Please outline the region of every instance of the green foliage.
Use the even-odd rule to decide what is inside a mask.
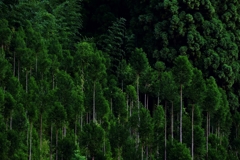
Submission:
[[[206,90],[204,103],[207,111],[213,112],[214,111],[218,110],[220,101],[221,93],[220,93],[215,80],[213,77],[210,77],[206,82],[206,86],[207,90]]]
[[[192,66],[187,57],[185,56],[179,56],[175,59],[174,63],[173,72],[172,70],[174,77],[175,81],[179,84],[184,85],[189,84],[191,81],[193,75],[193,71]]]
[[[81,138],[80,141],[83,146],[87,149],[92,157],[93,157],[100,153],[103,145],[104,130],[103,129],[100,125],[92,122],[93,123],[87,124],[85,125],[81,134]]]
[[[40,1],[32,0],[1,0],[0,5],[0,152],[0,157],[5,160],[46,159],[68,159],[72,160],[89,159],[163,159],[165,154],[165,121],[166,127],[167,147],[166,151],[167,159],[191,159],[190,153],[191,143],[190,139],[193,126],[194,159],[198,160],[205,159],[208,153],[208,159],[239,159],[240,140],[239,127],[240,116],[239,111],[240,82],[239,69],[239,49],[240,43],[239,16],[239,3],[235,0],[224,1],[170,0],[159,1],[155,0],[148,1],[124,0],[107,1],[99,0],[44,0]],[[166,102],[169,107],[165,111],[162,105]],[[181,98],[180,112],[176,104]],[[183,143],[178,142],[179,133],[183,139]],[[206,120],[209,128],[206,130]],[[206,142],[209,142],[207,151]],[[194,115],[193,122],[190,118]]]
[[[191,160],[191,157],[189,149],[187,148],[185,144],[182,144],[178,142],[174,141],[171,144],[170,142],[168,146],[169,150],[168,155],[167,154],[168,159],[175,160],[173,159],[184,160]]]

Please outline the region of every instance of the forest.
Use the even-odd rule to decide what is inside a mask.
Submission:
[[[240,110],[239,106],[240,90],[240,60],[238,56],[240,43],[240,3],[236,0],[103,0],[0,0],[0,156],[2,160],[149,160],[240,160]]]

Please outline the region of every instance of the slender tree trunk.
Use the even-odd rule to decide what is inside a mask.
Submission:
[[[63,129],[64,133],[63,131],[63,137],[66,137],[67,132],[67,128],[65,123],[63,128],[64,130]]]
[[[55,86],[55,82],[54,84],[55,78],[54,73],[52,73],[52,85],[54,90]]]
[[[113,106],[112,108],[113,105],[112,96],[110,100],[110,104],[111,108],[110,106],[111,110],[111,113],[113,113]],[[111,90],[111,92],[112,92],[112,91]]]
[[[132,115],[132,113],[133,101],[131,101],[130,108],[130,118]]]
[[[173,135],[173,121],[174,117],[173,113],[174,115],[173,110],[173,102],[170,103],[172,103],[171,108],[171,137],[173,141],[174,136]]]
[[[180,86],[180,99],[181,97],[180,104],[180,143],[182,143],[182,83]]]
[[[93,120],[95,123],[95,81],[93,84]]]
[[[52,139],[53,135],[52,137],[53,127],[51,122],[51,135],[50,142],[51,140],[50,145],[50,160],[52,160]]]
[[[40,115],[40,152],[41,154],[42,144],[42,112]]]
[[[104,142],[103,151],[105,157],[106,148],[105,135],[104,133]]]
[[[75,134],[74,138],[75,136],[74,141],[76,144],[77,132],[77,128],[78,118],[76,117],[78,117],[76,113],[75,125],[75,129],[74,130]]]
[[[28,146],[29,142],[29,122],[27,122],[27,147],[30,147]]]
[[[28,91],[28,71],[26,71],[26,94]]]
[[[192,154],[192,160],[194,160],[194,105],[192,105],[192,148],[191,146]]]
[[[144,107],[147,108],[147,98],[145,97],[147,97],[145,92],[144,97]]]
[[[208,131],[208,135],[210,135],[210,131],[211,127],[210,122],[211,121],[210,112],[208,115],[208,123],[209,121],[208,128],[209,126]]]
[[[82,132],[83,120],[83,115],[81,111],[81,130]]]
[[[123,79],[121,83],[122,90],[123,92]]]
[[[167,160],[167,106],[165,101],[165,126],[164,124],[165,130],[164,128],[165,132],[165,139],[164,144],[165,142],[164,147],[164,159]]]
[[[148,160],[148,146],[146,146],[146,160]]]
[[[32,144],[32,128],[33,124],[31,121],[30,126],[30,133],[29,142],[30,140],[29,144],[30,142],[29,146],[30,144],[29,149],[29,160],[31,160],[32,152],[31,154]]]
[[[18,58],[18,81],[20,81],[20,62]]]
[[[86,124],[88,124],[88,111],[86,114]]]
[[[137,75],[137,102],[138,110],[138,114],[139,124],[140,122],[140,118],[139,111],[140,107],[139,96],[139,75]]]
[[[159,94],[158,92],[157,102],[157,106],[159,106],[160,103]]]
[[[140,108],[139,95],[139,75],[137,75],[137,99],[138,113],[138,117],[139,121],[138,122],[138,127],[140,124]],[[139,134],[137,131],[137,140],[139,146]]]
[[[141,151],[141,159],[143,160],[144,159],[143,154],[143,146],[142,144]]]
[[[147,110],[149,108],[148,106],[149,102],[148,104],[149,96],[147,94]]]
[[[128,99],[128,94],[127,96],[126,104],[127,110],[127,120],[128,118],[129,112]]]
[[[206,149],[207,153],[206,154],[207,158],[205,159],[208,159],[208,128],[209,130],[208,123],[209,114],[207,110],[207,116],[206,125],[207,123],[206,130]]]
[[[9,118],[6,118],[5,120],[6,132],[8,130],[8,126]]]
[[[38,57],[36,52],[36,60],[35,67],[36,73],[37,75],[37,71],[38,67],[37,69],[38,61]]]
[[[10,126],[9,124],[10,128],[8,129],[12,130],[12,113],[10,116]]]
[[[14,55],[13,62],[14,66],[13,71],[13,76],[15,76],[16,63],[16,58],[15,60],[16,55],[15,57],[15,52],[14,50]]]
[[[56,160],[58,160],[58,129],[56,129]]]

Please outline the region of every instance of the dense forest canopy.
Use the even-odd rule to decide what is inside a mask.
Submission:
[[[240,44],[240,6],[238,0],[200,0],[148,0],[0,0],[0,7],[0,157],[4,160],[52,160],[115,159],[188,160],[192,159],[200,160],[204,159],[213,160],[234,160],[239,159],[240,143],[239,124],[240,118],[239,99],[240,78],[239,74],[240,64],[238,53]]]

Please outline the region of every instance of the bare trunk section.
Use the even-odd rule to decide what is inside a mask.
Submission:
[[[75,135],[74,138],[75,136],[74,141],[76,144],[77,134],[77,128],[78,116],[76,115],[75,123],[75,127],[74,131]]]
[[[41,154],[42,144],[42,113],[40,116],[40,152]]]
[[[138,113],[138,117],[139,121],[138,122],[138,127],[140,124],[140,108],[139,95],[139,75],[137,75],[137,99]],[[137,140],[139,146],[139,134],[137,131]]]
[[[50,160],[52,160],[52,139],[53,135],[52,137],[53,127],[51,122],[51,135],[50,142],[51,140],[50,145]]]
[[[180,99],[181,97],[180,104],[180,143],[182,143],[182,83],[180,86]]]
[[[28,93],[28,71],[26,71],[26,93]]]
[[[58,128],[56,131],[56,160],[58,160]]]
[[[209,114],[207,111],[207,115],[206,126],[206,151],[207,151],[206,155],[206,159],[208,159],[208,128],[209,130],[208,123]]]
[[[82,132],[83,120],[83,116],[81,112],[81,130]]]
[[[55,82],[54,84],[55,78],[54,73],[52,73],[52,86],[54,90],[55,86]]]
[[[194,105],[192,105],[192,144],[191,148],[192,156],[192,160],[194,160]]]
[[[144,107],[147,108],[147,97],[145,92],[144,97]]]
[[[113,113],[113,106],[112,108],[113,104],[112,97],[110,100],[110,104],[111,108],[110,106],[111,110],[111,113]],[[111,90],[111,92],[112,92],[112,91]]]
[[[95,83],[94,81],[93,88],[93,122],[97,121],[95,119]]]
[[[146,105],[148,110],[148,104],[149,96],[147,94],[147,104]]]
[[[31,152],[32,146],[32,128],[33,124],[31,121],[30,126],[30,135],[29,139],[30,143],[29,141],[30,144],[29,149],[29,160],[31,160],[32,154],[32,150]]]
[[[129,111],[128,100],[128,94],[127,96],[126,104],[127,110],[127,120],[128,118]]]
[[[172,141],[174,137],[173,134],[174,131],[173,126],[173,121],[174,117],[173,113],[174,115],[173,110],[173,102],[171,102],[172,106],[171,104],[171,135]]]
[[[15,76],[15,75],[16,63],[15,65],[16,61],[16,57],[15,59],[16,55],[15,57],[15,51],[14,54],[13,62],[14,66],[13,71],[13,76]]]
[[[36,52],[36,58],[35,67],[36,73],[37,75],[37,71],[38,67],[37,69],[38,63],[38,57]]]
[[[165,101],[165,125],[164,123],[165,130],[164,128],[165,132],[164,130],[165,134],[164,148],[164,159],[167,160],[167,105]]]
[[[12,123],[13,119],[12,116],[13,112],[12,114],[13,111],[11,111],[10,120],[10,130],[12,130]]]
[[[20,62],[18,58],[18,81],[20,81]]]

